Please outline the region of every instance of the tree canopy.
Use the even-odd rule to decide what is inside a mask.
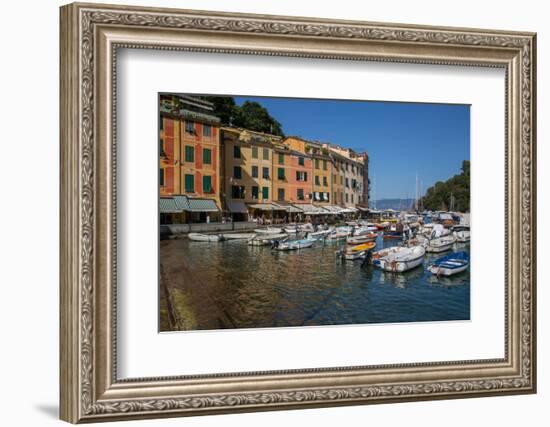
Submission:
[[[470,161],[465,159],[462,163],[461,173],[452,177],[445,182],[439,181],[427,190],[426,194],[422,199],[422,205],[424,209],[433,210],[451,210],[461,212],[470,212]]]
[[[255,131],[267,133],[284,137],[282,126],[275,118],[271,116],[268,110],[259,103],[254,101],[246,101],[240,106],[236,104],[233,97],[209,96],[203,97],[214,104],[214,114],[220,118],[223,125],[241,127]]]

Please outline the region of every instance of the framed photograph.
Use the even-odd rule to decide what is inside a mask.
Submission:
[[[61,7],[61,314],[61,418],[72,423],[298,408],[529,393],[536,392],[536,197],[535,34],[515,32],[88,4],[73,4]]]

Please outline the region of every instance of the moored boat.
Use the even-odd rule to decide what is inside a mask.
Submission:
[[[301,249],[308,248],[314,244],[316,240],[305,238],[307,239],[302,239],[282,242],[278,241],[273,241],[273,249],[280,251],[285,251]]]
[[[277,241],[284,240],[288,239],[288,235],[283,233],[278,234],[270,234],[256,235],[248,240],[248,245],[255,246],[266,246],[272,244],[273,241]]]
[[[318,240],[321,240],[325,238],[332,233],[332,230],[328,229],[330,230],[324,230],[313,232],[309,232],[306,234],[306,238]]]
[[[195,241],[206,242],[214,242],[223,241],[224,237],[221,235],[210,235],[198,233],[189,233],[188,236],[189,240]]]
[[[247,240],[254,237],[257,234],[253,233],[227,233],[223,234],[224,239],[229,240]]]
[[[279,234],[283,231],[281,228],[273,227],[267,227],[265,228],[259,229],[255,229],[254,232],[258,234]]]
[[[363,243],[375,241],[378,235],[375,233],[371,233],[367,234],[358,236],[348,237],[347,238],[346,242],[350,245],[356,245],[363,244]]]
[[[456,240],[454,236],[450,235],[434,239],[429,240],[425,245],[426,247],[426,251],[432,253],[438,253],[446,251],[451,249]]]
[[[421,246],[415,246],[413,247],[394,247],[375,252],[372,261],[373,265],[385,271],[392,272],[404,272],[412,269],[422,264],[426,250]]]
[[[435,275],[450,276],[464,271],[468,268],[469,264],[469,255],[465,252],[454,252],[438,259],[428,266],[428,271]]]
[[[370,251],[376,247],[376,243],[372,242],[368,242],[359,245],[351,246],[347,246],[342,252],[342,256],[347,260],[355,260],[364,258],[367,254]]]

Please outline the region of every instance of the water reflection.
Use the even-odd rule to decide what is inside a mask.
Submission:
[[[424,265],[402,274],[384,272],[357,261],[342,261],[335,254],[342,242],[316,243],[312,248],[289,252],[272,251],[270,247],[249,246],[245,241],[230,241],[218,243],[191,242],[185,239],[161,242],[161,265],[171,278],[168,284],[186,292],[199,329],[240,328],[374,323],[455,320],[469,319],[470,305],[470,275],[468,271],[454,278],[434,277],[425,268],[429,262],[442,255],[427,255]],[[377,249],[395,245],[395,241],[383,241],[380,237],[377,241]],[[469,244],[459,250],[469,251]]]

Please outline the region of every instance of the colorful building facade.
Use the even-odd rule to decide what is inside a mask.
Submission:
[[[185,196],[187,200],[196,200],[200,202],[190,203],[197,208],[187,208],[187,212],[195,214],[188,217],[205,218],[215,211],[219,211],[220,203],[220,121],[213,113],[213,105],[200,99],[185,96],[161,95],[160,100],[159,135],[159,192],[161,197],[180,196]]]
[[[222,131],[221,143],[223,148],[224,167],[223,190],[224,210],[234,213],[244,214],[248,207],[254,205],[259,209],[263,207],[268,211],[273,198],[273,184],[275,177],[273,163],[273,145],[281,142],[281,138],[273,135],[238,128],[224,127]]]

